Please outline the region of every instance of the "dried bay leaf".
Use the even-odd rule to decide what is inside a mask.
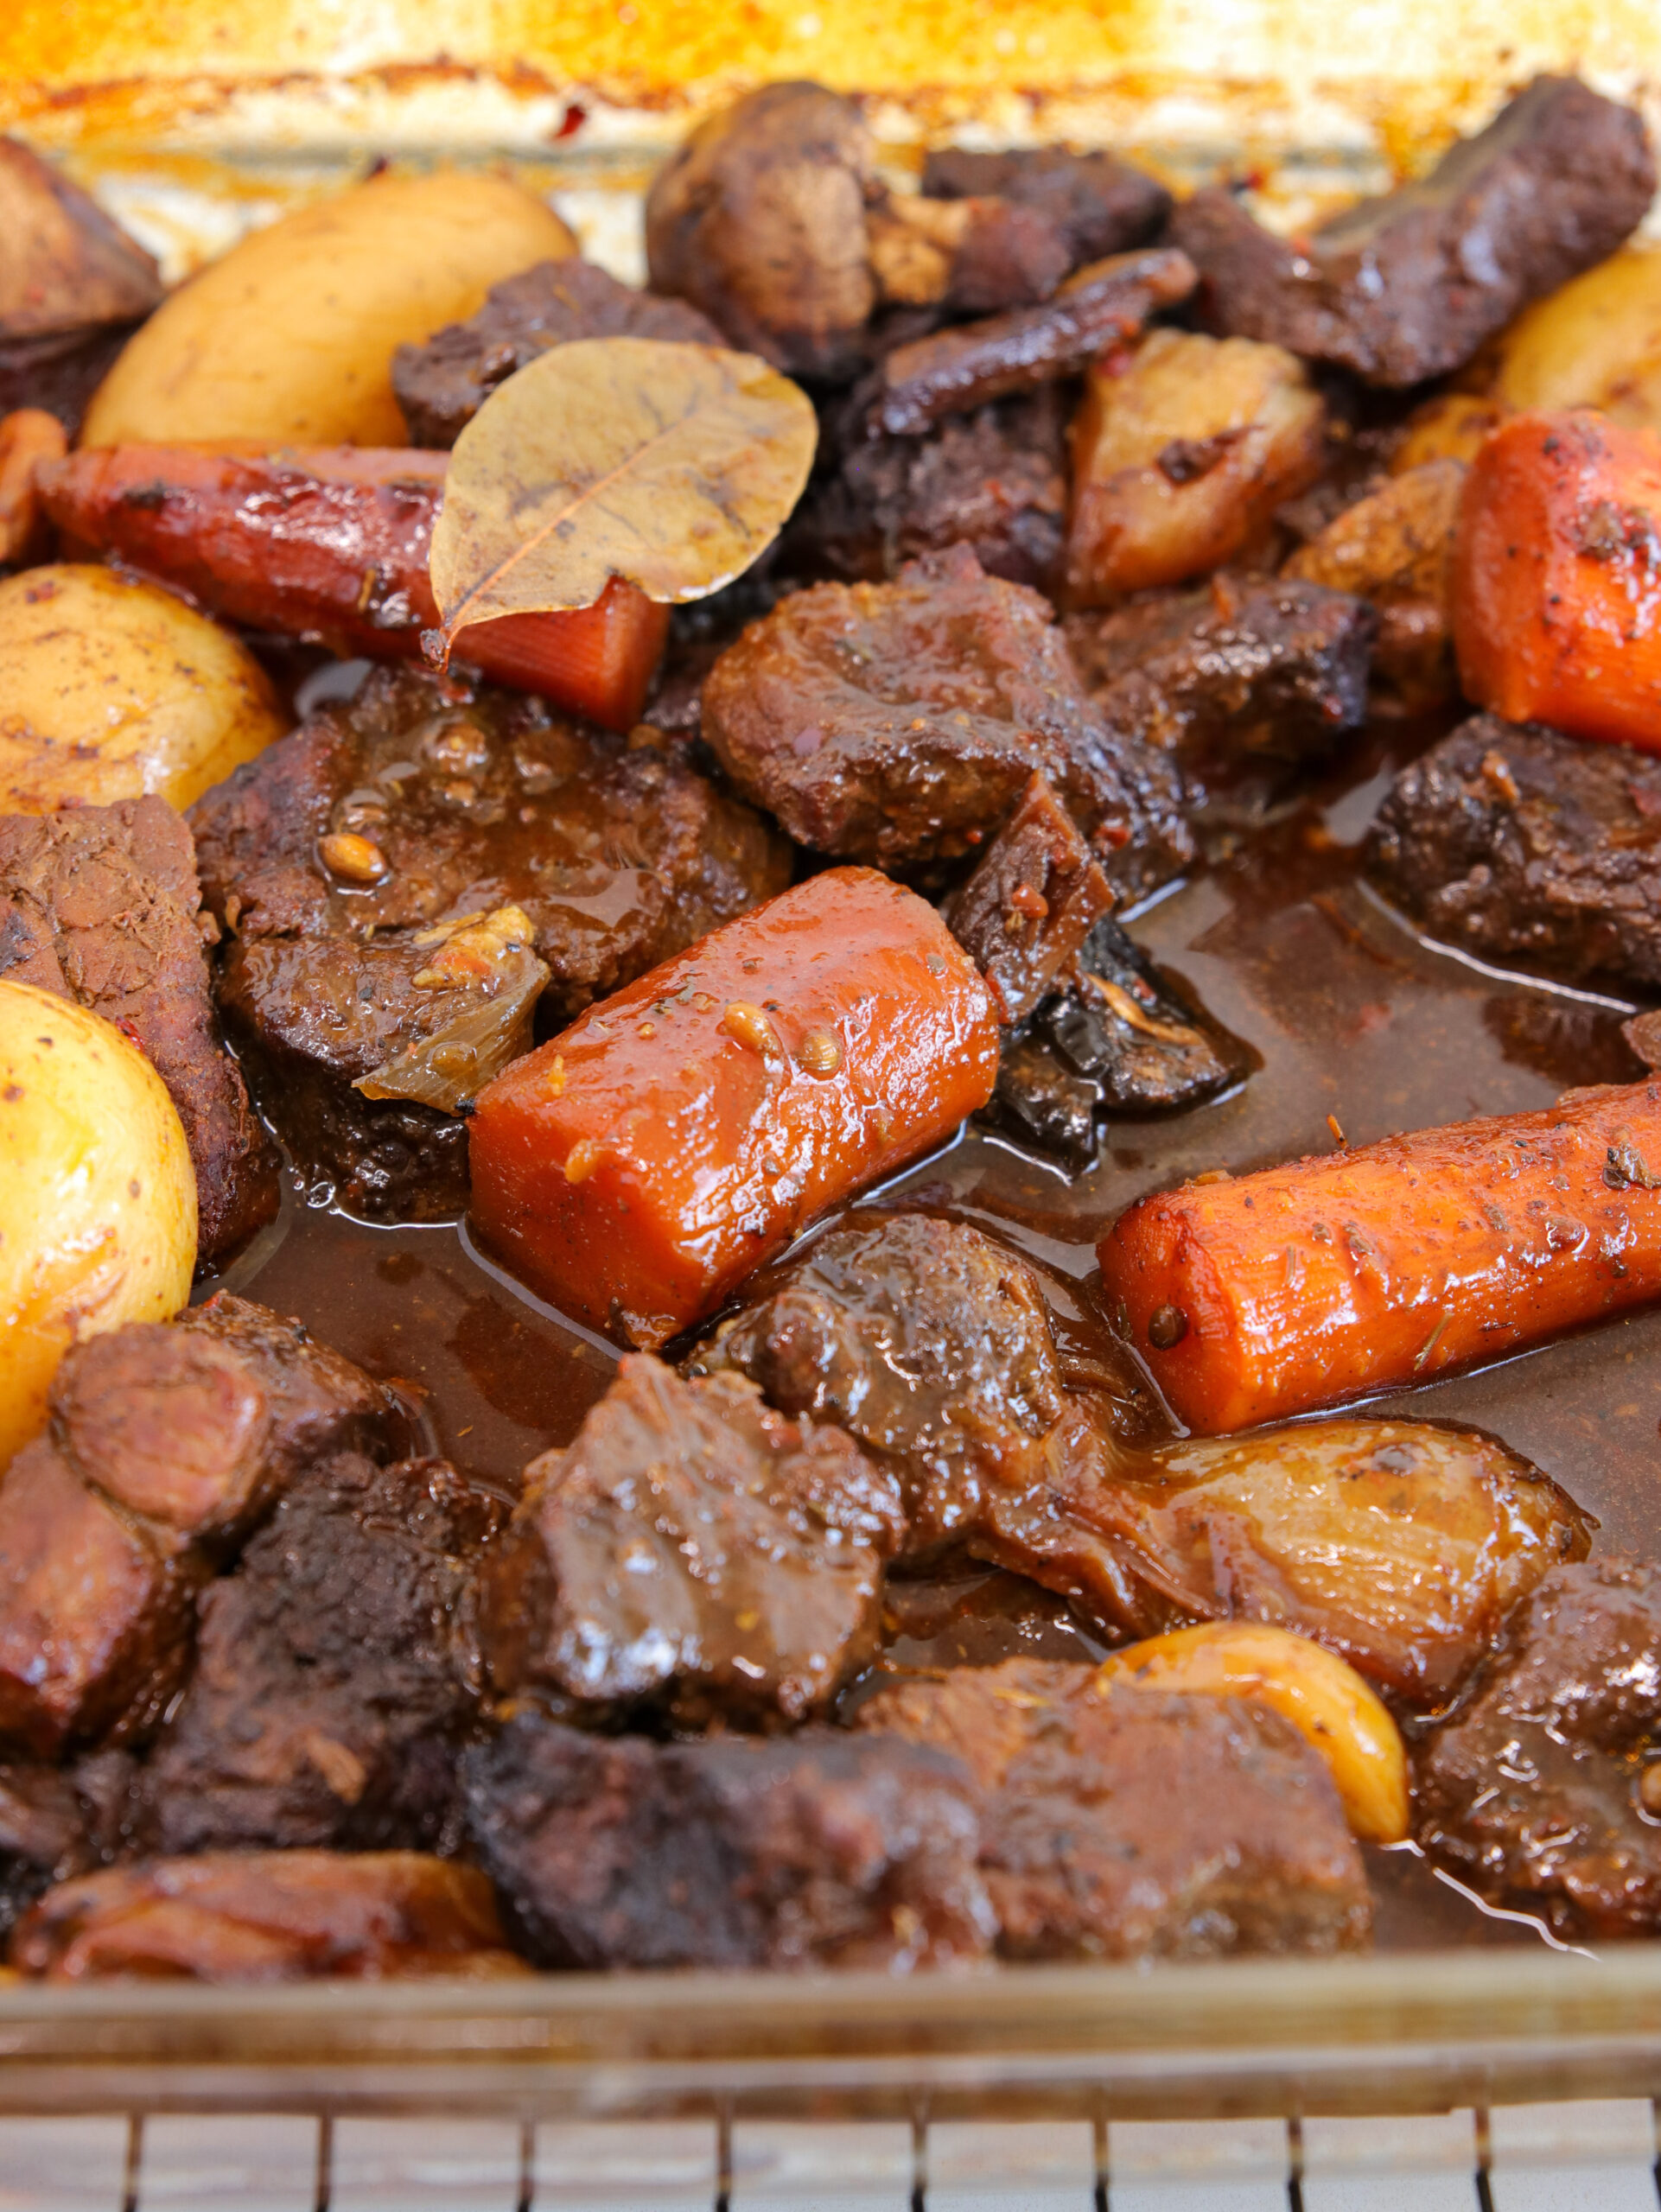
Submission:
[[[748,569],[782,529],[806,482],[817,442],[817,417],[805,393],[760,359],[718,348],[620,337],[567,342],[534,359],[494,391],[456,440],[432,540],[430,573],[446,654],[466,628],[506,615],[589,607],[614,576],[627,578],[657,602],[684,603],[716,591]]]

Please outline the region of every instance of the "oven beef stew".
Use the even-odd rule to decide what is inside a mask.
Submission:
[[[1661,1412],[1661,443],[1642,412],[1518,411],[1501,375],[1518,310],[1582,329],[1556,291],[1633,232],[1655,181],[1642,120],[1573,79],[1541,79],[1428,175],[1286,241],[1220,185],[1186,199],[1105,151],[932,152],[914,192],[885,180],[859,104],[812,84],[767,86],[711,119],[661,171],[645,210],[651,285],[625,288],[512,207],[468,311],[360,360],[408,447],[192,449],[144,415],[175,321],[151,321],[125,442],[64,455],[65,378],[156,303],[146,260],[29,156],[10,162],[41,268],[71,247],[108,280],[35,334],[1,308],[0,516],[13,592],[60,555],[136,567],[264,665],[275,737],[181,813],[168,803],[169,714],[197,683],[182,662],[143,671],[144,735],[118,737],[47,625],[0,671],[0,727],[41,770],[0,842],[0,1392],[27,1341],[52,1378],[0,1478],[0,1931],[22,1975],[237,1980],[678,1967],[945,1968],[1661,1934],[1661,1521],[1652,1503]],[[137,1158],[101,1219],[90,1101],[137,1082],[197,1193],[177,1291],[145,1306],[133,1282],[186,1235]],[[690,400],[657,439],[576,407],[528,441],[496,429],[567,346]],[[743,407],[710,397],[732,347],[734,389],[780,391],[820,442],[786,495]],[[441,606],[427,555],[464,505],[520,519]],[[302,224],[272,264],[318,291],[334,249]],[[74,746],[35,737],[13,684],[82,716]],[[723,575],[686,549],[714,512],[743,550]],[[69,1014],[92,1025],[71,1084],[47,1080]],[[88,764],[126,779],[98,806],[67,796]],[[600,537],[602,590],[568,587]]]

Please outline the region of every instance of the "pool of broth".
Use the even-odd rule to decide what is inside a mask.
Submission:
[[[1238,1172],[1334,1147],[1422,1126],[1543,1107],[1574,1084],[1633,1079],[1644,1071],[1619,1033],[1631,1003],[1496,970],[1418,938],[1359,879],[1361,842],[1393,772],[1431,733],[1377,725],[1295,803],[1209,823],[1207,865],[1133,919],[1135,937],[1263,1060],[1261,1067],[1226,1097],[1174,1118],[1112,1121],[1094,1168],[1073,1178],[977,1127],[858,1205],[909,1200],[974,1223],[1021,1250],[1042,1274],[1070,1370],[1123,1365],[1099,1306],[1094,1240],[1126,1204],[1209,1167]],[[371,1228],[290,1189],[281,1217],[221,1280],[309,1324],[317,1336],[399,1387],[423,1411],[433,1446],[510,1496],[531,1457],[569,1441],[607,1382],[619,1351],[532,1297],[475,1248],[462,1224]],[[1373,1403],[1378,1410],[1460,1421],[1488,1429],[1554,1476],[1600,1522],[1594,1548],[1657,1552],[1661,1430],[1661,1308]],[[1011,1575],[975,1570],[899,1592],[887,1625],[894,1664],[986,1663],[1009,1655],[1086,1658],[1102,1647],[1060,1601]],[[1405,1848],[1370,1853],[1381,1948],[1542,1940],[1533,1921],[1486,1911]]]

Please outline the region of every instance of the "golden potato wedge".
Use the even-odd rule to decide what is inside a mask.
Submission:
[[[148,1060],[113,1027],[72,1001],[0,978],[0,1469],[44,1421],[48,1391],[60,1359],[73,1343],[129,1322],[168,1319],[188,1301],[197,1254],[197,1188],[183,1130],[169,1095]]]
[[[68,800],[102,805],[154,792],[181,810],[284,732],[288,726],[270,683],[254,658],[232,635],[162,588],[94,564],[56,564],[29,569],[0,582],[0,812],[45,813]]]
[[[1448,391],[1424,402],[1410,415],[1390,461],[1391,473],[1402,475],[1436,460],[1451,459],[1468,464],[1485,439],[1512,411],[1502,399],[1462,391]]]
[[[1269,1624],[1222,1621],[1178,1630],[1128,1646],[1103,1662],[1096,1678],[1104,1686],[1126,1681],[1153,1690],[1254,1698],[1291,1719],[1327,1763],[1352,1833],[1361,1840],[1383,1843],[1399,1841],[1407,1834],[1409,1803],[1405,1754],[1397,1726],[1375,1693],[1346,1662],[1311,1640]]]
[[[1280,347],[1238,338],[1222,340],[1163,328],[1152,332],[1130,355],[1111,354],[1092,367],[1072,429],[1073,500],[1067,551],[1067,589],[1075,606],[1105,605],[1123,594],[1202,575],[1243,552],[1265,529],[1276,506],[1316,480],[1324,462],[1324,405],[1296,358]]]
[[[173,294],[130,340],[92,401],[81,433],[81,443],[254,441],[280,444],[403,446],[407,433],[390,383],[392,353],[401,342],[423,342],[442,326],[473,315],[492,285],[539,262],[575,253],[572,234],[544,200],[502,175],[441,171],[423,175],[382,175],[291,213],[246,238]]]
[[[1661,427],[1661,245],[1632,243],[1525,310],[1501,335],[1493,394],[1511,409],[1596,407],[1625,424]]]
[[[1289,558],[1282,573],[1365,597],[1379,610],[1380,627],[1372,660],[1375,673],[1389,681],[1407,705],[1417,710],[1454,696],[1458,689],[1450,632],[1454,537],[1467,468],[1463,461],[1443,456],[1391,479],[1335,517],[1323,531]]]

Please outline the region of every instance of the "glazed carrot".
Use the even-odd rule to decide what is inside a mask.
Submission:
[[[480,1093],[469,1128],[474,1223],[483,1242],[531,1286],[563,1310],[642,1347],[653,1347],[715,1310],[740,1281],[823,1210],[934,1146],[990,1096],[998,1060],[997,1025],[983,980],[927,902],[875,871],[844,868],[819,874],[734,921],[581,1017],[557,1039],[514,1063]]]
[[[67,448],[67,432],[55,416],[40,409],[22,408],[0,417],[0,563],[22,563],[35,551],[41,518],[37,476],[44,464],[62,459]]]
[[[1661,750],[1661,439],[1648,429],[1620,426],[1590,410],[1522,413],[1502,424],[1480,447],[1467,474],[1454,554],[1453,628],[1463,689],[1471,698],[1513,721],[1538,720],[1580,737]]]
[[[1126,1211],[1098,1245],[1104,1288],[1179,1418],[1199,1433],[1223,1433],[1363,1395],[1430,1380],[1448,1369],[1497,1357],[1661,1296],[1661,1080],[1574,1092],[1549,1110],[1419,1131],[1357,1149],[1151,1196]]]
[[[84,451],[37,471],[41,499],[53,520],[74,537],[188,593],[201,607],[247,626],[317,639],[339,652],[385,658],[419,655],[423,631],[438,620],[427,572],[432,526],[442,492],[449,455],[419,449],[310,448],[275,455],[175,446],[126,446]],[[500,681],[533,690],[618,730],[637,721],[667,633],[668,610],[616,578],[597,603],[579,611],[510,616],[464,632],[456,654]]]

